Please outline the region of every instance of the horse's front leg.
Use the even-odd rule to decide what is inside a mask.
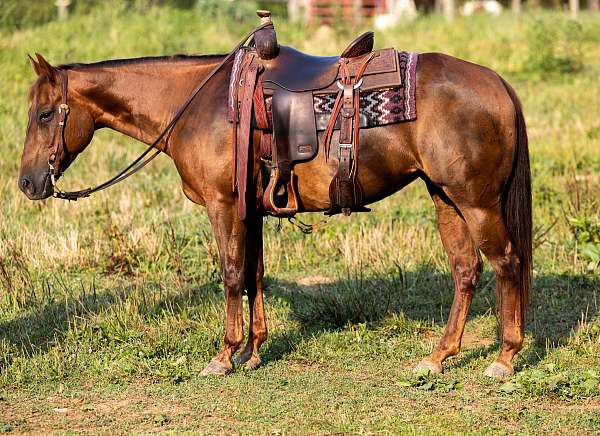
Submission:
[[[267,337],[267,332],[266,317],[264,312],[263,299],[263,278],[264,274],[263,253],[263,216],[248,217],[246,221],[248,229],[248,242],[246,252],[246,288],[248,297],[249,313],[249,325],[248,340],[244,350],[240,353],[236,359],[236,364],[246,364],[247,369],[255,369],[260,365],[261,361],[258,351],[260,347]]]
[[[247,244],[247,225],[238,218],[234,200],[230,202],[219,202],[208,206],[208,213],[218,245],[221,264],[226,302],[226,330],[222,349],[202,371],[202,375],[225,375],[233,371],[232,358],[233,354],[237,351],[243,340],[243,329],[242,296],[245,285],[245,271]]]

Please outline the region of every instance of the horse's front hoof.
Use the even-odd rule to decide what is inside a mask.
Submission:
[[[441,374],[443,371],[442,365],[439,363],[433,362],[425,358],[414,367],[413,373],[419,373],[429,371],[433,374]]]
[[[213,360],[202,370],[201,375],[204,376],[212,376],[210,375],[224,376],[229,374],[234,370],[230,367],[228,367],[217,361]]]
[[[484,375],[492,378],[501,379],[509,376],[513,374],[514,372],[512,365],[508,366],[505,364],[495,361],[485,370]]]

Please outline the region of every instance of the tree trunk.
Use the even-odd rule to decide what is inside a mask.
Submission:
[[[598,12],[599,10],[600,12],[600,0],[588,0],[588,6],[589,10]]]
[[[448,22],[452,22],[454,20],[455,10],[455,4],[454,0],[443,0],[443,5],[444,15],[445,17]]]
[[[56,0],[55,5],[57,6],[58,12],[58,18],[59,20],[63,20],[67,18],[68,14],[68,8],[71,3],[71,0]]]
[[[577,20],[579,16],[579,0],[569,0],[569,4],[571,12],[571,17],[573,20]]]
[[[521,6],[521,0],[512,0],[511,4],[511,8],[514,14],[520,14],[522,9]]]

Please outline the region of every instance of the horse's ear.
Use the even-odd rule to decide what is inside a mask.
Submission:
[[[39,70],[38,75],[46,75],[50,81],[50,82],[55,83],[57,74],[56,72],[56,68],[51,65],[41,54],[37,53],[36,54]]]
[[[33,59],[31,55],[27,54],[29,60],[32,67],[34,71],[38,76],[41,74],[41,70],[39,64]]]

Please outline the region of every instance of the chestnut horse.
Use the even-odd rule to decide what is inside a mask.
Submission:
[[[531,187],[527,137],[521,105],[513,89],[499,75],[489,69],[442,54],[420,54],[417,69],[417,121],[360,130],[361,157],[358,175],[367,205],[391,195],[418,178],[424,180],[435,205],[441,239],[450,261],[455,292],[445,332],[436,349],[416,366],[440,373],[445,359],[458,353],[470,303],[482,267],[481,251],[490,262],[496,277],[501,347],[498,357],[484,373],[497,378],[513,373],[512,357],[522,348],[525,317],[532,272],[531,211]],[[48,161],[61,136],[58,108],[65,97],[71,110],[64,131],[64,149],[52,160],[59,175],[90,142],[96,129],[108,127],[150,145],[196,86],[225,57],[221,56],[181,56],[102,61],[97,63],[51,66],[40,54],[32,64],[38,78],[29,90],[29,118],[19,178],[19,188],[32,200],[44,199],[53,194]],[[253,209],[242,222],[236,211],[236,193],[232,192],[232,130],[226,119],[228,87],[231,61],[209,80],[167,137],[157,146],[172,159],[182,180],[183,193],[193,202],[205,206],[218,244],[226,302],[226,331],[222,349],[208,364],[202,374],[227,374],[233,370],[233,357],[244,341],[242,294],[247,291],[250,312],[248,341],[235,361],[254,369],[260,364],[259,349],[268,336],[263,304],[263,211]],[[297,192],[304,212],[329,210],[329,185],[338,163],[333,149],[327,161],[321,151],[316,159],[296,166]],[[257,193],[264,184],[257,144],[250,173]],[[62,96],[66,74],[68,95]]]

